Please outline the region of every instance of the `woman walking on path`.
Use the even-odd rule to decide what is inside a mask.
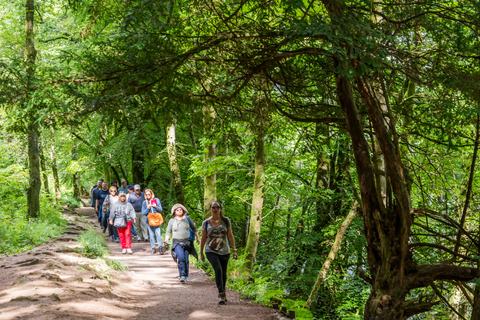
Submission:
[[[113,186],[109,188],[109,195],[106,196],[104,201],[102,205],[102,209],[104,214],[104,227],[103,232],[104,232],[108,225],[109,236],[111,241],[115,241],[119,242],[119,237],[118,232],[115,227],[112,226],[107,224],[107,220],[109,220],[109,214],[110,216],[112,206],[119,200],[117,189],[115,186]]]
[[[201,253],[200,257],[203,262],[205,261],[204,250],[208,260],[211,264],[214,270],[215,276],[215,281],[218,289],[220,301],[217,304],[225,304],[227,300],[225,291],[226,287],[227,273],[227,268],[230,255],[230,250],[229,243],[232,247],[233,255],[234,260],[238,258],[236,250],[234,237],[232,231],[230,219],[223,216],[222,207],[219,201],[214,200],[210,204],[211,217],[202,223]]]
[[[161,232],[161,226],[151,226],[148,222],[148,214],[150,213],[163,212],[162,207],[159,199],[155,197],[153,192],[151,189],[147,189],[144,191],[145,199],[147,199],[143,202],[141,211],[147,221],[149,237],[152,249],[152,254],[156,254],[155,243],[155,238],[156,236],[159,248],[159,253],[163,255]]]
[[[132,205],[126,201],[126,195],[124,192],[120,192],[119,198],[117,202],[111,207],[111,211],[109,219],[109,224],[117,229],[120,238],[120,242],[122,247],[122,254],[128,253],[132,255],[130,232],[132,224],[132,219],[135,224],[136,219],[135,212]]]
[[[177,263],[181,282],[189,281],[189,253],[193,254],[198,259],[194,244],[190,237],[190,229],[194,232],[197,242],[200,243],[198,232],[192,220],[187,215],[188,211],[182,204],[176,204],[171,208],[171,213],[174,217],[170,219],[168,224],[165,239],[167,243],[172,233],[173,244],[171,249],[173,258]]]

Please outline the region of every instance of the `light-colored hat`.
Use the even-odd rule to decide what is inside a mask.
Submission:
[[[174,205],[171,210],[171,214],[173,215],[175,214],[175,210],[178,208],[182,208],[185,214],[189,213],[188,212],[188,210],[181,204],[178,203]]]
[[[125,179],[121,179],[121,183],[126,182],[128,181]]]
[[[140,190],[140,188],[141,190],[140,185],[136,184],[135,186],[134,184],[134,190]]]

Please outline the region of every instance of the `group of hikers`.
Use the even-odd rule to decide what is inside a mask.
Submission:
[[[225,304],[227,300],[225,292],[227,276],[227,268],[231,250],[233,258],[238,259],[230,219],[223,215],[222,203],[214,199],[210,204],[211,217],[202,222],[202,235],[200,239],[196,226],[189,216],[186,207],[179,203],[172,206],[171,211],[172,218],[168,222],[165,239],[162,243],[161,228],[163,221],[161,201],[156,197],[151,189],[145,189],[142,193],[140,185],[128,185],[125,179],[121,179],[121,186],[117,187],[116,180],[112,180],[110,186],[101,178],[90,190],[91,204],[97,213],[99,225],[105,234],[107,230],[111,241],[121,242],[122,254],[133,254],[131,247],[131,240],[151,242],[152,254],[157,253],[155,244],[158,243],[159,254],[164,254],[163,245],[171,245],[171,254],[178,267],[180,282],[189,282],[189,254],[198,259],[198,255],[194,245],[194,241],[200,244],[200,259],[205,262],[205,255],[211,264],[215,274],[215,280],[219,294],[219,304]],[[173,243],[168,243],[171,237]]]

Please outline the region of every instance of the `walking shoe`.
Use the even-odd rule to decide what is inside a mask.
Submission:
[[[156,249],[154,248],[152,248],[152,254],[155,254],[156,253]]]
[[[110,235],[110,239],[113,243],[115,240],[115,239],[113,235],[111,237]]]
[[[149,242],[149,239],[145,238],[144,240],[145,242]]]
[[[225,292],[222,292],[221,294],[220,292],[218,296],[220,299],[218,303],[220,305],[224,305],[226,301],[226,296]]]
[[[163,247],[160,246],[159,249],[159,254],[162,255],[164,254]]]
[[[141,238],[139,237],[137,237],[137,241],[140,242],[141,240]]]
[[[107,232],[106,231],[106,228],[103,228],[103,233]]]
[[[116,238],[116,242],[119,243],[120,242],[119,238]]]
[[[127,249],[123,249],[122,252],[122,254],[126,254],[127,253]]]
[[[189,276],[185,277],[185,281],[188,282],[189,282],[189,277],[187,277]]]
[[[180,276],[180,282],[183,283],[185,282],[185,277],[184,276]]]
[[[126,252],[129,254],[133,254],[132,250],[130,249],[126,249]]]

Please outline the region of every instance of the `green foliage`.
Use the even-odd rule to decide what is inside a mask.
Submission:
[[[63,193],[61,202],[66,205],[71,209],[74,209],[79,208],[83,206],[83,202],[80,200],[70,195],[64,194]]]
[[[89,229],[84,232],[79,236],[77,241],[83,246],[80,248],[80,252],[83,256],[94,259],[98,258],[102,258],[109,254],[106,242],[104,236],[95,230],[93,229]]]
[[[9,161],[5,157],[4,153],[0,163],[0,197],[2,200],[0,206],[0,253],[11,253],[24,252],[29,250],[36,246],[45,242],[50,238],[59,236],[62,232],[66,224],[59,207],[52,203],[51,199],[44,194],[41,194],[40,205],[40,214],[38,219],[34,219],[28,220],[26,216],[26,198],[24,193],[24,189],[27,183],[27,171],[18,164],[12,164],[8,165]]]
[[[106,258],[104,260],[109,267],[115,270],[121,271],[125,271],[128,270],[128,266],[124,263],[120,261],[114,259],[110,259]]]

